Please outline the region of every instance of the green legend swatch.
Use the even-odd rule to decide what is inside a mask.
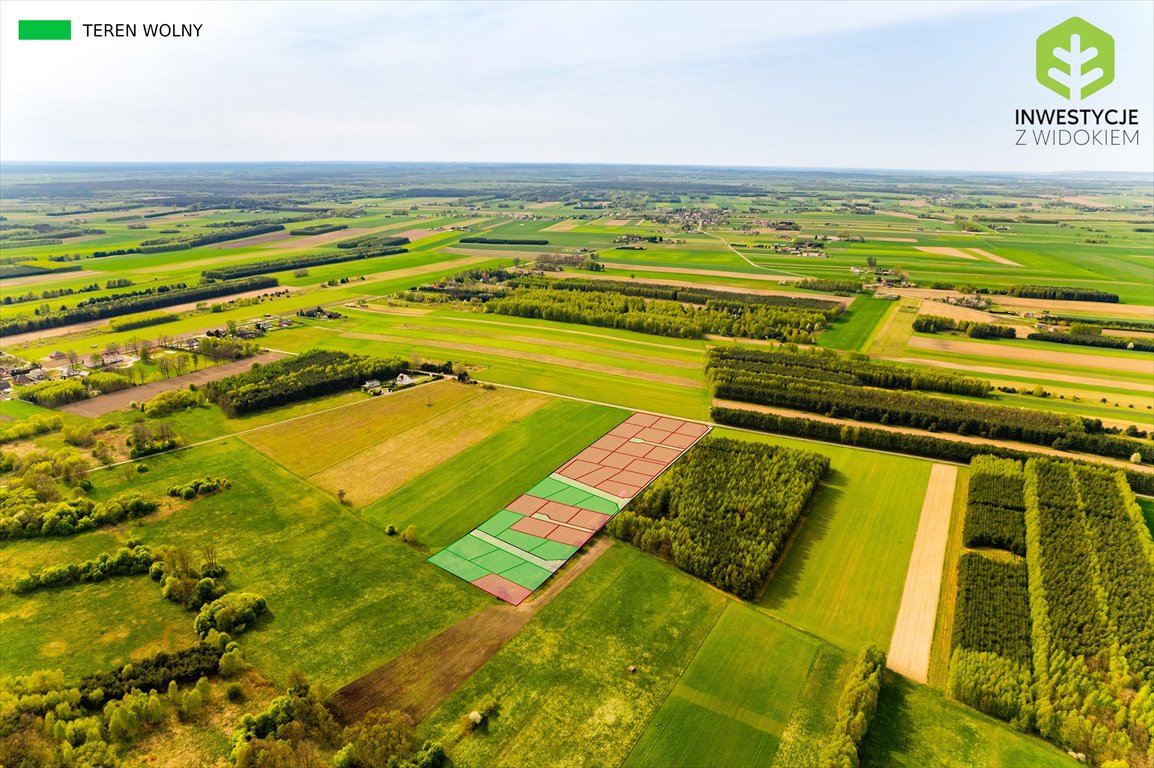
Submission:
[[[71,40],[71,20],[19,20],[19,40]]]

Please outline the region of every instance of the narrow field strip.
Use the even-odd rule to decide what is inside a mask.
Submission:
[[[431,556],[428,561],[510,604],[519,605],[566,563],[637,494],[710,430],[707,426],[677,419],[636,412],[469,533]]]
[[[933,636],[942,577],[943,564],[950,528],[950,522],[958,470],[955,465],[933,464],[908,569],[902,598],[888,654],[888,668],[921,683],[927,682]]]

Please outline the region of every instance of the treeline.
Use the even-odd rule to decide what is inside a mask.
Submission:
[[[102,581],[113,576],[146,574],[156,558],[148,547],[137,545],[130,545],[112,554],[104,553],[93,559],[77,563],[49,566],[36,573],[31,573],[16,577],[11,584],[11,589],[14,593],[23,594],[39,589],[64,586],[76,583],[93,583]]]
[[[338,249],[363,248],[367,247],[380,248],[407,245],[410,241],[409,237],[400,236],[371,235],[362,237],[339,241],[335,244]]]
[[[844,357],[831,350],[815,349],[808,351],[793,345],[783,345],[767,349],[755,350],[738,347],[717,347],[710,350],[707,359],[707,368],[714,370],[734,370],[792,376],[837,382],[841,384],[879,387],[889,389],[930,391],[984,397],[992,391],[992,385],[988,381],[962,376],[943,369],[917,369],[888,364],[871,362],[867,356],[853,354]]]
[[[97,502],[85,496],[66,500],[40,501],[35,487],[10,485],[0,488],[0,538],[9,539],[70,535],[144,516],[156,511],[159,505],[155,501],[135,492],[122,493],[104,502]]]
[[[1057,300],[1116,303],[1120,300],[1118,295],[1092,288],[1035,285],[1011,285],[1003,292],[1007,295],[1018,297]],[[988,293],[996,293],[993,289]]]
[[[0,431],[0,444],[19,441],[43,434],[60,430],[63,425],[63,418],[58,415],[44,415],[42,416],[35,416],[19,421]]]
[[[1071,325],[1076,324],[1107,329],[1142,331],[1147,332],[1154,332],[1154,322],[1141,320],[1123,319],[1090,319],[1059,315],[1049,315],[1044,318],[1044,322],[1059,322]]]
[[[315,266],[373,258],[408,252],[407,249],[398,247],[375,247],[350,252],[320,252],[298,256],[267,260],[213,268],[202,272],[202,276],[207,279],[225,280],[269,273],[300,269]]]
[[[924,457],[965,463],[980,455],[1026,460],[1036,455],[1027,451],[945,439],[928,434],[916,434],[820,421],[804,417],[784,416],[745,409],[712,407],[709,418],[716,423],[777,434],[801,437],[822,441]],[[1127,469],[1122,470],[1129,485],[1138,493],[1154,496],[1154,474]],[[1063,459],[1068,462],[1080,465],[1088,463],[1077,459]]]
[[[1154,444],[1103,434],[1101,421],[1042,411],[935,397],[914,392],[864,388],[806,374],[787,375],[740,368],[711,368],[709,372],[717,398],[799,410],[824,416],[984,437],[990,439],[1006,439],[1124,459],[1136,454],[1145,462],[1154,462]]]
[[[811,342],[827,321],[827,315],[821,311],[780,307],[731,301],[709,301],[704,308],[666,300],[641,298],[606,292],[588,293],[563,289],[516,288],[512,293],[494,298],[485,304],[486,312],[620,329],[675,338],[700,338],[707,333],[737,337]]]
[[[541,246],[550,244],[548,239],[504,238],[495,238],[476,236],[461,238],[459,242],[463,244],[480,244],[503,245],[528,245]]]
[[[1149,352],[1154,352],[1154,339],[1149,339],[1133,337],[1106,336],[1085,334],[1076,334],[1057,332],[1033,332],[1026,337],[1030,340],[1046,341],[1057,343],[1101,348],[1135,350]]]
[[[852,294],[863,290],[863,284],[857,281],[822,279],[813,278],[796,283],[796,287],[802,289],[830,293],[847,293]]]
[[[544,288],[573,291],[611,293],[620,295],[673,301],[707,306],[710,301],[735,302],[780,307],[816,310],[824,312],[828,321],[836,319],[845,310],[840,302],[814,298],[724,291],[660,284],[575,278],[558,279],[533,276],[522,276],[508,281],[511,287]]]
[[[156,312],[114,319],[110,320],[110,329],[117,332],[137,329],[174,321],[180,318],[176,313],[168,313]]]
[[[289,231],[289,234],[296,236],[306,236],[323,234],[331,232],[343,230],[348,228],[348,224],[318,224],[295,229]]]
[[[0,279],[10,279],[28,276],[51,274],[81,270],[81,265],[73,265],[50,268],[28,263],[11,263],[9,264],[0,264]]]
[[[207,398],[218,405],[229,417],[261,410],[321,395],[356,388],[369,379],[392,379],[407,368],[407,363],[399,358],[385,359],[325,350],[310,350],[299,355],[261,365],[254,365],[251,371],[206,383],[201,390]]]
[[[845,685],[838,704],[837,715],[832,731],[821,751],[818,765],[822,768],[857,768],[860,764],[860,749],[876,711],[886,659],[885,653],[872,644],[861,651]]]
[[[1009,326],[955,319],[931,315],[918,315],[913,322],[913,330],[917,332],[936,333],[943,331],[960,331],[970,338],[984,339],[989,338],[1016,338],[1016,329]]]
[[[742,598],[754,599],[764,587],[783,546],[829,466],[829,458],[815,453],[730,439],[707,437],[698,443],[608,523],[611,534],[646,551],[672,560],[678,567]]]
[[[22,316],[0,319],[0,337],[101,319],[125,315],[227,295],[278,286],[278,281],[270,277],[252,277],[244,279],[207,283],[195,286],[110,300],[37,317]]]
[[[225,230],[176,241],[165,242],[143,241],[136,251],[140,253],[155,253],[184,250],[211,244],[250,237],[285,230],[284,224],[269,224],[256,226]]]

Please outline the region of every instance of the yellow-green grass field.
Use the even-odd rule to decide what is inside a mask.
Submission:
[[[392,524],[399,530],[416,524],[420,542],[432,548],[439,548],[458,539],[627,417],[628,411],[554,398],[544,406],[423,474],[362,511],[366,518],[381,526]]]

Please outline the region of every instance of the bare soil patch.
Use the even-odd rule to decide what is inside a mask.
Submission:
[[[1102,329],[1102,335],[1107,336],[1130,338],[1154,339],[1154,332],[1112,329]]]
[[[979,260],[975,256],[966,253],[960,249],[948,247],[920,246],[915,246],[916,250],[936,255],[948,256],[972,260]]]
[[[602,226],[611,227],[619,227],[628,224],[628,220],[624,219],[610,219],[600,223]]]
[[[984,311],[942,302],[923,301],[918,310],[918,314],[950,318],[954,320],[1007,325],[1015,328],[1018,337],[1023,338],[1032,331],[1031,327],[1016,318],[1007,318]]]
[[[551,355],[508,350],[476,344],[438,340],[425,340],[429,346],[537,362],[634,379],[640,379],[678,386],[697,388],[701,386],[700,382],[690,379],[580,361]],[[414,342],[410,338],[368,333],[346,332],[343,337],[387,342],[408,345]]]
[[[570,219],[565,219],[542,229],[541,232],[565,232],[573,230],[582,223],[580,220]]]
[[[526,250],[522,251],[499,249],[491,249],[455,246],[449,246],[441,249],[443,253],[458,255],[485,256],[490,259],[501,258],[517,258],[527,261],[532,260],[540,253],[545,253],[544,246],[536,246],[537,250]]]
[[[78,270],[27,276],[8,279],[4,279],[4,288],[9,289],[31,284],[39,284],[49,282],[55,282],[77,278],[83,278],[104,273],[91,270]]]
[[[268,352],[254,357],[207,368],[184,375],[150,383],[61,406],[57,410],[81,416],[95,417],[127,408],[129,403],[146,401],[164,391],[183,389],[189,384],[200,384],[250,370],[253,363],[266,363],[285,357],[282,353]]]
[[[366,275],[366,281],[372,282],[377,280],[392,279],[416,276],[445,271],[447,275],[473,264],[488,260],[484,257],[473,257],[418,266],[397,270],[378,272]]]
[[[891,216],[908,219],[917,220],[920,218],[913,214],[903,212],[884,210],[886,211],[879,211],[880,213]]]
[[[576,556],[533,597],[515,607],[502,603],[489,606],[335,692],[331,700],[343,724],[356,722],[375,709],[384,708],[404,711],[418,723],[430,714],[523,628],[534,615],[598,559],[614,542],[604,535],[595,540],[585,552]]]
[[[995,376],[1021,377],[1035,380],[1061,382],[1096,387],[1108,387],[1154,393],[1154,384],[1146,384],[1121,380],[1106,379],[1068,374],[991,366],[955,363],[921,358],[893,357],[885,357],[881,359],[918,365],[927,365]]]
[[[947,542],[949,534],[953,499],[957,476],[957,466],[933,464],[907,573],[904,590],[889,649],[887,667],[922,684],[927,682],[931,650]]]
[[[1082,370],[1112,370],[1120,372],[1154,374],[1154,362],[1150,359],[1116,357],[1104,355],[1091,355],[1072,352],[1053,351],[1022,347],[1011,342],[1003,344],[990,344],[947,338],[915,337],[909,340],[909,347],[926,350],[976,356],[1007,358],[1013,360],[1026,360],[1073,367]]]
[[[348,228],[315,235],[303,236],[291,236],[287,239],[282,239],[273,243],[272,248],[306,248],[325,245],[330,243],[362,236],[380,231],[384,228]]]
[[[1024,298],[999,295],[992,295],[987,298],[1000,307],[1012,308],[1038,312],[1048,310],[1055,314],[1088,313],[1100,316],[1154,320],[1154,307],[1141,305],[1099,302],[1089,302]],[[905,296],[927,299],[954,297],[958,298],[964,295],[956,291],[921,288],[895,288],[890,291]]]
[[[1004,257],[991,253],[983,249],[970,247],[968,250],[974,253],[998,263],[1005,265],[1018,267],[1022,266],[1020,264]]]

